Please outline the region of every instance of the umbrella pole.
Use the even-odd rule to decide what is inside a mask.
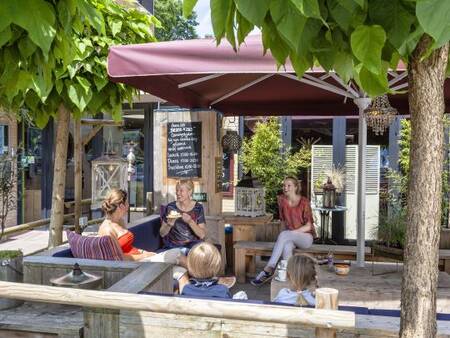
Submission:
[[[354,103],[358,106],[359,112],[358,151],[358,190],[357,213],[357,267],[364,267],[365,263],[365,224],[366,180],[366,156],[367,134],[367,127],[364,115],[364,111],[369,105],[372,100],[369,98],[358,98],[354,99]]]

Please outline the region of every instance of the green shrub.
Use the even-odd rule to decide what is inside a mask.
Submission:
[[[304,169],[309,167],[311,163],[311,149],[304,145],[298,151],[291,153],[291,149],[284,149],[281,134],[280,125],[277,118],[270,118],[256,124],[254,134],[252,137],[244,139],[243,143],[241,160],[243,164],[244,171],[251,171],[253,176],[258,178],[264,186],[266,190],[266,210],[275,214],[277,213],[276,197],[282,186],[282,182],[285,176],[293,176],[297,177],[300,169]]]

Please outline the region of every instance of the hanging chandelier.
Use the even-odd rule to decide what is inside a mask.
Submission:
[[[388,128],[395,118],[398,113],[397,110],[390,105],[388,98],[386,94],[376,97],[372,102],[370,106],[364,110],[364,113],[368,127],[371,127],[376,135],[383,135],[384,131]]]

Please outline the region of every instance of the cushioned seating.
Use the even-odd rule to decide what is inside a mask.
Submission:
[[[135,236],[135,240],[134,244],[137,248],[155,252],[160,248],[161,242],[161,238],[159,235],[159,231],[161,224],[159,216],[155,215],[145,217],[130,224],[129,229]],[[75,257],[72,253],[71,248],[60,250],[52,254],[53,257],[62,257],[71,258]]]
[[[119,260],[119,261],[124,259],[122,251],[116,243],[110,236],[92,237],[83,236],[71,231],[67,231],[67,236],[70,247],[72,254],[75,258],[91,259],[104,260]]]

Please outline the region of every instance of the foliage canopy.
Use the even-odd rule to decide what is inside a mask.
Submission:
[[[352,79],[371,96],[376,96],[389,91],[387,73],[389,68],[396,69],[400,60],[407,64],[411,54],[421,37],[426,34],[432,37],[433,43],[429,48],[428,55],[433,50],[442,46],[450,40],[450,1],[432,0],[259,0],[257,7],[253,0],[211,0],[211,13],[213,30],[218,43],[225,37],[236,50],[255,26],[261,30],[263,44],[265,51],[270,50],[279,65],[285,64],[289,58],[299,78],[315,64],[320,64],[326,71],[334,69],[346,83]],[[198,0],[184,0],[184,13],[189,15]]]
[[[50,116],[55,116],[59,106],[64,105],[78,118],[87,112],[94,114],[101,112],[112,113],[115,118],[120,118],[120,107],[125,97],[130,100],[137,90],[125,86],[109,82],[106,67],[108,50],[111,45],[155,41],[149,29],[152,24],[159,25],[158,21],[147,13],[133,8],[125,8],[111,0],[15,0],[3,2],[0,14],[0,105],[10,111],[16,112],[23,108],[28,110],[37,126],[41,127],[45,126]]]
[[[195,28],[198,25],[196,12],[194,12],[187,18],[183,17],[181,0],[160,0],[155,2],[154,6],[155,10],[154,14],[161,24],[161,27],[155,30],[155,36],[160,41],[186,40],[198,38]]]

